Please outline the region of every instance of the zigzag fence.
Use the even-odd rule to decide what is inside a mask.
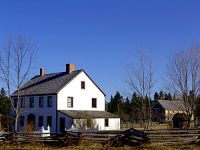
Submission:
[[[149,130],[148,132],[144,132],[133,129],[129,129],[125,131],[84,131],[78,132],[80,131],[70,131],[66,132],[63,134],[52,134],[49,136],[44,136],[45,133],[6,133],[0,134],[0,142],[5,143],[30,143],[37,142],[45,144],[49,144],[57,146],[76,145],[78,145],[82,143],[100,143],[104,145],[116,146],[131,145],[140,145],[144,143],[161,143],[165,145],[187,144],[196,139],[200,136],[200,129],[178,130],[179,129],[157,130]]]

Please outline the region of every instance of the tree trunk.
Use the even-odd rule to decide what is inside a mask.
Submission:
[[[14,120],[15,120],[15,124],[14,122],[15,127],[14,131],[17,132],[18,130],[18,114],[16,114],[16,116]]]

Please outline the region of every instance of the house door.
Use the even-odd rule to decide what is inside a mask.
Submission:
[[[28,129],[28,130],[33,131],[35,130],[35,115],[33,114],[29,114],[28,117],[27,121]]]
[[[64,132],[65,130],[65,118],[64,117],[60,117],[60,132]]]

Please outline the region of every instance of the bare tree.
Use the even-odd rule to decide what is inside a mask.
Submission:
[[[189,125],[193,114],[195,113],[197,97],[200,93],[200,48],[198,44],[194,44],[188,48],[177,51],[171,61],[169,66],[168,75],[169,86],[170,90],[174,92],[177,98],[182,101],[184,105],[186,110],[186,114],[188,118],[188,125]]]
[[[17,37],[11,37],[6,44],[4,49],[0,52],[0,77],[5,83],[7,87],[7,89],[8,97],[11,103],[11,113],[14,114],[13,120],[14,120],[15,127],[15,131],[17,131],[18,118],[19,116],[22,112],[20,108],[20,100],[21,96],[20,93],[20,89],[25,82],[27,81],[31,68],[34,54],[35,50],[35,45],[33,44],[22,35],[18,35]],[[11,92],[13,92],[13,90],[16,90],[17,96],[16,95],[15,101],[11,100]]]
[[[151,56],[144,52],[140,51],[138,58],[138,60],[135,65],[128,65],[128,76],[126,80],[125,81],[129,87],[131,91],[131,93],[136,92],[137,95],[139,95],[141,101],[136,105],[140,106],[136,108],[142,113],[140,113],[140,117],[144,124],[145,129],[147,129],[151,119],[151,115],[150,100],[152,90],[154,86],[153,75],[154,77],[152,66],[152,60]],[[148,98],[148,103],[147,100],[147,96]]]

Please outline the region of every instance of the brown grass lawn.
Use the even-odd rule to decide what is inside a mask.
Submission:
[[[56,147],[41,145],[26,144],[22,145],[16,144],[8,144],[0,145],[0,149],[3,150],[11,149],[26,150],[54,150],[52,149],[59,150],[200,150],[200,145],[194,145],[170,146],[165,146],[161,144],[146,144],[141,146],[133,147],[126,146],[122,147],[105,147],[100,144],[96,144],[92,143],[93,144],[83,144],[79,146],[74,146],[60,147]]]
[[[173,128],[171,127],[170,126],[168,123],[164,123],[162,124],[154,124],[149,126],[150,131],[151,130],[166,129]],[[130,128],[133,128],[139,130],[144,130],[144,128],[139,124],[127,124],[121,127],[123,128],[120,129],[125,130],[126,130]]]
[[[157,130],[166,129],[170,129],[173,127],[168,123],[161,123],[163,124],[156,123],[158,124],[153,124],[149,126],[149,130]],[[122,130],[127,130],[125,129],[133,128],[139,130],[144,130],[143,126],[142,128],[140,124],[127,124],[123,126],[122,125]],[[194,122],[192,122],[191,121],[190,126],[191,129],[194,128]]]
[[[0,142],[0,150],[7,150],[11,149],[16,150],[14,149],[23,150],[64,150],[200,150],[200,145],[184,145],[166,146],[162,143],[160,144],[144,144],[140,146],[130,147],[131,146],[117,147],[112,147],[104,146],[100,144],[96,143],[92,143],[84,142],[86,143],[81,143],[81,145],[77,146],[58,147],[49,146],[40,144],[2,144]],[[155,124],[151,126],[150,125],[149,129],[157,130],[158,129],[170,129],[169,124]],[[139,125],[131,125],[132,128],[143,130]]]

